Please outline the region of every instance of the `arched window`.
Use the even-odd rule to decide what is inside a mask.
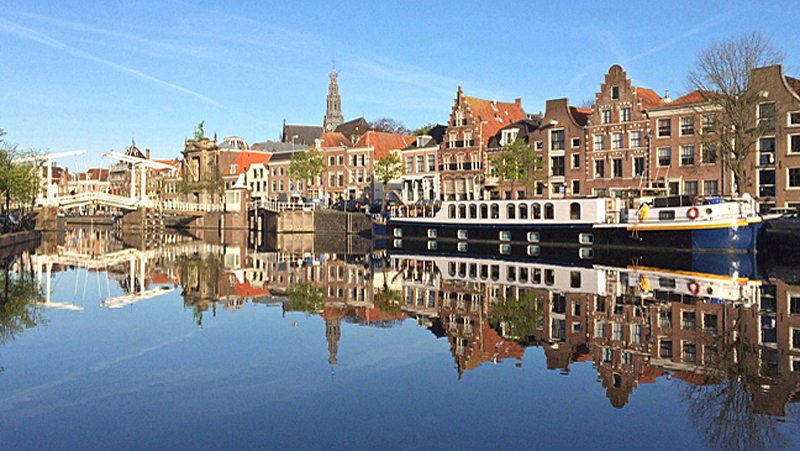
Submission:
[[[539,203],[534,203],[531,205],[532,211],[532,218],[535,219],[541,219],[541,207]]]
[[[554,219],[554,207],[552,203],[546,203],[545,206],[545,219]]]
[[[580,220],[581,218],[581,207],[579,203],[578,202],[574,202],[570,204],[570,219],[573,220]]]
[[[507,219],[515,219],[516,208],[514,204],[510,202],[507,206]]]
[[[495,203],[491,204],[491,219],[499,219],[499,205]]]
[[[456,207],[454,204],[450,204],[448,208],[448,217],[451,218],[455,218],[456,216]]]
[[[477,208],[476,204],[470,204],[469,209],[469,217],[472,219],[476,219],[477,217]]]
[[[466,205],[464,204],[460,204],[459,207],[459,218],[465,219],[467,216],[467,212]]]
[[[481,207],[481,215],[480,213],[481,219],[488,219],[488,207],[486,204],[482,204]]]
[[[528,209],[527,204],[520,204],[519,207],[519,218],[522,219],[528,219]]]

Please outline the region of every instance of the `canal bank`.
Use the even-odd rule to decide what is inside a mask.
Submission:
[[[37,231],[23,231],[0,235],[0,258],[5,258],[9,256],[15,255],[25,249],[38,245],[41,239],[41,232]]]

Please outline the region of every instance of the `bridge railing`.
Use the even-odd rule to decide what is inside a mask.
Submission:
[[[285,211],[306,211],[319,209],[321,204],[313,202],[282,202],[270,199],[265,200],[257,199],[249,201],[247,206],[248,210],[255,210],[260,208],[277,213]]]
[[[165,210],[177,211],[204,212],[223,212],[225,209],[223,204],[208,204],[184,202],[168,200],[159,201],[153,200],[148,200],[146,206],[150,208],[161,208]]]

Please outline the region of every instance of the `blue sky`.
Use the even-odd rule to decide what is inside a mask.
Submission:
[[[99,164],[101,152],[128,147],[132,137],[157,158],[176,157],[198,123],[204,119],[206,135],[241,136],[250,143],[278,138],[283,120],[297,124],[322,124],[331,60],[335,55],[345,119],[391,117],[410,127],[446,122],[459,84],[467,95],[504,101],[521,98],[526,112],[540,112],[547,99],[568,97],[575,106],[593,98],[610,65],[621,64],[636,85],[676,96],[686,92],[685,78],[698,52],[710,43],[758,29],[786,52],[786,73],[797,75],[800,50],[797,28],[799,7],[791,2],[608,2],[586,1],[552,2],[411,2],[212,0],[191,2],[175,0],[107,1],[0,0],[0,127],[7,131],[6,141],[52,153],[86,148],[88,165]]]

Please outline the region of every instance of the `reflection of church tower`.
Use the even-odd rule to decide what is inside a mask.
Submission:
[[[338,343],[341,336],[341,332],[340,328],[341,322],[341,318],[337,318],[333,319],[325,319],[326,331],[326,337],[328,344],[329,357],[328,361],[333,369],[333,366],[337,363]]]
[[[334,67],[330,74],[330,81],[327,99],[327,107],[323,125],[325,132],[331,132],[344,122],[344,121],[341,111],[341,101],[338,88],[338,74]]]

